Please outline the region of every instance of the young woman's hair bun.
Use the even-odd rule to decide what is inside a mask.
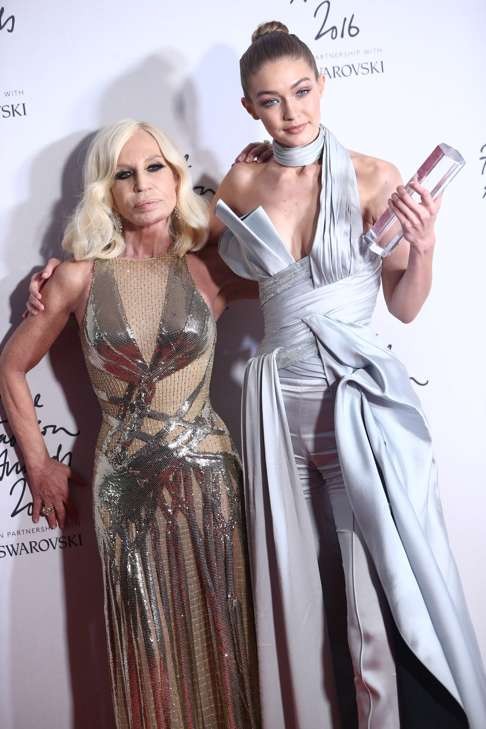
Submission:
[[[250,98],[249,84],[252,75],[259,71],[261,67],[267,63],[279,60],[283,58],[302,59],[307,63],[317,79],[320,74],[313,54],[308,46],[294,34],[290,33],[289,28],[279,21],[269,21],[259,25],[252,35],[252,42],[240,59],[240,75],[243,90],[246,98]]]
[[[269,21],[263,23],[259,25],[253,33],[251,39],[253,43],[259,38],[269,33],[277,32],[290,33],[288,27],[279,21]]]

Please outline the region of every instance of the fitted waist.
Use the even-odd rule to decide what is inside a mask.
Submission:
[[[309,262],[305,259],[295,266],[290,267],[260,284],[260,296],[264,318],[266,347],[269,341],[279,342],[274,346],[282,346],[300,344],[308,337],[308,328],[305,323],[306,318],[316,315],[325,316],[346,324],[365,326],[369,324],[373,313],[380,284],[380,269],[366,267],[358,272],[346,277],[315,288]]]
[[[277,357],[278,364],[283,366],[287,363],[298,360],[307,360],[318,356],[318,348],[316,336],[304,321],[300,320],[290,325],[271,332],[267,331],[260,345],[258,352],[260,354],[267,354],[275,350],[279,350]]]
[[[121,467],[142,455],[147,462],[158,459],[164,454],[174,460],[179,459],[183,461],[192,455],[203,454],[213,454],[234,451],[230,435],[224,423],[209,404],[198,417],[191,421],[182,414],[167,414],[148,410],[144,417],[129,419],[117,418],[104,413],[97,441],[97,452],[103,454],[115,467]]]

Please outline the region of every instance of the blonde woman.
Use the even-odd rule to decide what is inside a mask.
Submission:
[[[77,318],[86,365],[103,414],[94,471],[94,505],[97,534],[104,578],[107,634],[110,655],[115,709],[118,729],[246,729],[258,726],[253,656],[254,648],[241,503],[241,473],[237,456],[225,425],[211,408],[209,388],[216,333],[215,321],[231,297],[242,293],[236,280],[210,247],[200,257],[193,254],[207,239],[207,212],[201,199],[193,193],[182,156],[162,133],[148,124],[126,120],[102,130],[94,139],[86,160],[84,195],[66,231],[63,246],[75,259],[61,264],[43,289],[44,311],[23,321],[8,342],[1,356],[0,388],[3,404],[24,457],[33,501],[33,519],[45,516],[50,526],[64,526],[70,469],[49,456],[39,429],[25,375],[47,352],[72,314]]]

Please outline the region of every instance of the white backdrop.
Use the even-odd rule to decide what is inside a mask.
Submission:
[[[421,0],[404,3],[388,0],[247,0],[244,4],[225,1],[112,0],[79,2],[7,0],[0,7],[0,158],[1,162],[0,291],[4,335],[19,320],[31,269],[57,251],[62,228],[80,190],[80,167],[89,137],[98,127],[129,115],[159,124],[189,156],[194,181],[208,197],[241,146],[264,133],[241,108],[237,62],[255,26],[263,20],[280,19],[310,44],[327,79],[322,119],[347,146],[395,162],[407,178],[438,142],[445,141],[461,150],[468,164],[447,192],[440,217],[433,293],[418,319],[407,327],[391,319],[380,303],[375,324],[402,357],[415,379],[429,384],[418,387],[434,432],[446,518],[482,650],[486,656],[486,590],[483,563],[486,558],[486,474],[485,426],[486,392],[483,304],[485,262],[486,158],[486,114],[484,88],[486,13],[485,0],[442,0],[440,11]],[[28,494],[10,435],[3,421],[0,429],[0,726],[4,729],[109,729],[113,727],[104,636],[100,574],[90,513],[90,489],[76,490],[80,521],[64,534],[30,522]],[[47,359],[29,376],[41,424],[47,434],[50,452],[72,463],[88,480],[98,416],[81,361],[75,325],[69,326]],[[214,402],[238,439],[239,384],[245,360],[262,331],[255,305],[237,305],[222,318],[214,382]]]

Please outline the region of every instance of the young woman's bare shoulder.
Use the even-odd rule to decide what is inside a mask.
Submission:
[[[400,173],[396,166],[387,161],[357,152],[351,150],[350,155],[355,171],[361,200],[364,207],[370,206],[373,210],[376,206],[381,209],[388,198],[402,181]]]
[[[266,162],[261,163],[253,162],[238,162],[232,165],[225,178],[234,184],[249,184],[258,176],[268,163]]]
[[[364,183],[373,186],[381,186],[390,184],[394,187],[401,183],[401,178],[400,173],[396,166],[389,162],[381,159],[350,150],[350,156],[358,179]]]
[[[225,176],[214,197],[212,203],[212,208],[220,197],[231,207],[237,212],[240,212],[239,207],[240,196],[253,189],[259,177],[265,169],[269,162],[257,163],[244,163],[240,162],[233,165]]]

